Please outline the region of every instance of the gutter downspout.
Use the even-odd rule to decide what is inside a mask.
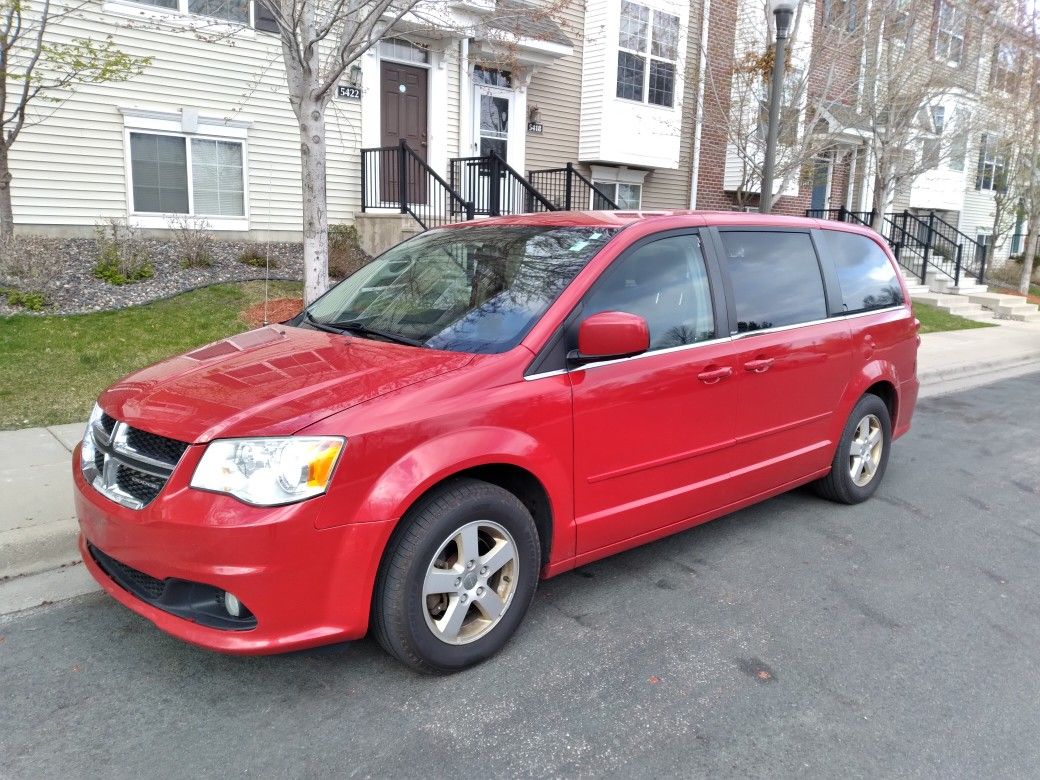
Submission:
[[[469,68],[469,48],[470,38],[462,38],[460,45],[459,70],[459,98],[460,102],[458,135],[459,141],[458,148],[455,153],[458,157],[467,157],[472,155],[472,136],[471,109],[473,97],[473,86],[468,74]]]
[[[704,111],[704,105],[707,59],[707,51],[711,0],[703,0],[702,25],[700,40],[699,73],[699,81],[697,90],[696,111],[692,153],[689,207],[692,211],[697,208],[697,194],[701,155],[701,146]]]

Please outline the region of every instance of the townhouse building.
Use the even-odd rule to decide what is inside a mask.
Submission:
[[[768,20],[764,0],[568,0],[547,15],[522,0],[459,0],[451,5],[460,23],[400,31],[363,55],[341,81],[328,118],[329,221],[358,224],[373,251],[421,228],[485,214],[548,208],[725,209],[755,207],[757,191],[739,169],[748,162],[728,128],[739,121],[761,124],[758,114],[736,116],[733,75],[743,68],[746,20]],[[71,26],[57,27],[51,35],[108,38],[128,53],[153,59],[143,74],[127,82],[82,86],[60,104],[46,107],[11,150],[14,215],[19,230],[55,235],[88,234],[100,220],[116,216],[147,230],[166,230],[174,216],[187,216],[226,236],[294,240],[301,232],[299,138],[288,100],[274,21],[257,0],[99,0]],[[906,0],[923,4],[927,21],[918,25],[913,39],[886,31],[878,46],[923,46],[961,81],[928,114],[915,155],[956,126],[965,137],[945,142],[951,151],[898,192],[890,208],[924,214],[936,211],[965,234],[985,241],[1002,164],[991,134],[961,117],[979,114],[979,94],[1010,85],[1016,61],[999,29],[948,0]],[[817,0],[803,4],[794,36],[802,45],[791,69],[804,75],[805,92],[783,115],[794,138],[817,132],[828,139],[783,184],[775,210],[794,214],[840,208],[867,213],[873,201],[869,119],[861,110],[870,40],[853,34],[870,14],[854,0]],[[827,85],[814,75],[819,58],[829,63]],[[842,46],[826,35],[843,29]]]

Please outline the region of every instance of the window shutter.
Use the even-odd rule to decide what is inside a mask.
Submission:
[[[254,24],[254,28],[260,31],[279,33],[278,25],[274,14],[263,0],[253,0]]]

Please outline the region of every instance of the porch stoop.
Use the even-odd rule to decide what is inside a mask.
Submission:
[[[986,292],[984,293],[973,293],[968,296],[970,301],[992,311],[997,318],[1028,322],[1040,322],[1040,308],[1035,304],[1030,303],[1024,298],[1017,295]]]
[[[980,321],[993,319],[994,314],[964,294],[936,292],[934,287],[928,285],[920,284],[916,278],[904,272],[903,276],[906,281],[912,301],[922,304],[932,306],[951,314],[973,320]],[[951,289],[943,285],[939,284],[940,289]],[[971,285],[980,287],[985,290],[985,286]]]
[[[375,257],[390,248],[422,231],[421,227],[409,214],[392,213],[367,212],[355,214],[355,220],[360,248],[371,257]]]

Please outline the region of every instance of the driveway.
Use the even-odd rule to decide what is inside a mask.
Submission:
[[[913,431],[895,446],[884,486],[871,502],[850,508],[827,503],[802,490],[542,584],[525,626],[501,655],[478,668],[449,678],[421,678],[388,660],[371,641],[278,657],[233,659],[190,648],[155,631],[151,625],[98,594],[0,619],[0,774],[13,777],[238,774],[438,777],[519,775],[726,776],[1036,776],[1040,760],[1040,373],[920,403]]]

